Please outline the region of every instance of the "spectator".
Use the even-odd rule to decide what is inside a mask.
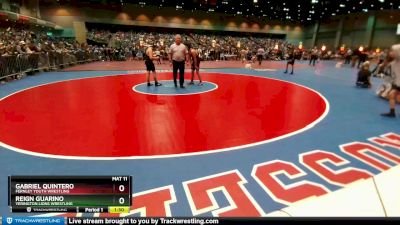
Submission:
[[[391,56],[395,59],[389,64],[388,68],[389,74],[388,74],[392,79],[392,89],[389,94],[389,100],[390,112],[381,114],[382,116],[389,117],[396,117],[395,109],[396,103],[396,101],[400,102],[400,44],[399,44],[392,46]]]
[[[365,61],[366,63],[366,61],[368,57],[367,51],[359,51],[359,61],[357,67],[358,68],[360,68],[360,64],[361,66]]]
[[[294,50],[290,50],[288,56],[287,61],[288,59],[286,66],[286,71],[284,72],[285,74],[288,73],[288,68],[290,64],[292,68],[292,69],[290,74],[293,75],[294,71],[294,67],[296,56],[296,52],[295,54]]]
[[[379,69],[383,67],[382,66],[387,56],[387,55],[386,51],[383,51],[378,54],[378,62],[376,66],[373,70],[372,72],[373,76],[377,76],[377,74],[378,74],[382,71]]]
[[[361,68],[358,73],[356,84],[357,87],[368,88],[372,87],[371,86],[370,77],[371,77],[371,73],[369,69],[370,69],[370,65],[369,61],[365,61],[367,62],[364,62]]]
[[[311,50],[310,57],[309,65],[315,66],[316,61],[318,58],[318,51],[317,47],[315,47]]]
[[[143,55],[142,51],[139,50],[136,55],[136,58],[139,60],[143,60]]]
[[[345,55],[345,60],[344,64],[350,64],[352,53],[353,53],[351,49],[348,49],[348,50]]]

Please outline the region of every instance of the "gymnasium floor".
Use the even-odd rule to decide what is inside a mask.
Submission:
[[[164,85],[159,89],[144,87],[145,77],[140,71],[143,65],[128,67],[107,64],[107,69],[125,69],[103,71],[98,63],[79,66],[63,72],[43,73],[0,85],[0,176],[0,214],[9,215],[7,204],[7,175],[133,175],[134,207],[129,215],[170,216],[265,216],[313,196],[321,198],[349,185],[355,181],[365,180],[400,164],[400,119],[382,118],[379,114],[388,110],[388,103],[374,94],[381,80],[373,78],[373,89],[359,89],[354,87],[357,70],[349,68],[335,68],[335,62],[321,62],[314,68],[302,63],[297,64],[295,75],[283,74],[284,63],[264,62],[263,67],[250,70],[238,63],[232,68],[216,68],[202,69],[203,79],[207,82],[201,87],[191,86],[184,90],[175,89],[170,81],[172,72],[160,72],[160,79]],[[390,185],[400,187],[400,179],[392,179]],[[391,133],[373,142],[367,139]],[[378,203],[387,206],[384,199],[381,195]],[[384,210],[381,216],[396,215]]]

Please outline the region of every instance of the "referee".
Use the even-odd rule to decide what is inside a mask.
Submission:
[[[187,64],[189,63],[188,52],[188,51],[185,45],[181,43],[182,39],[180,35],[179,34],[175,36],[175,43],[170,46],[169,57],[170,63],[173,67],[173,75],[175,86],[175,87],[179,86],[177,84],[177,79],[178,69],[179,71],[179,80],[180,88],[185,88],[184,85],[184,79],[185,61],[186,59]]]

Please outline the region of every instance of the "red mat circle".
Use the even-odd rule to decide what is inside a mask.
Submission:
[[[217,84],[219,88],[214,91],[200,94],[181,96],[165,96],[145,95],[131,91],[134,85],[144,82],[145,77],[141,75],[125,75],[88,78],[52,83],[20,91],[0,100],[0,145],[16,151],[39,156],[73,159],[112,159],[154,157],[164,157],[205,153],[242,148],[283,138],[307,130],[325,117],[329,109],[328,103],[322,95],[308,88],[288,82],[267,78],[243,75],[234,75],[214,73],[203,73],[204,79]],[[161,73],[159,79],[171,79],[171,73]]]

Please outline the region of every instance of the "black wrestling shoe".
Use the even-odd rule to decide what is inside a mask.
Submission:
[[[286,74],[287,74],[287,71],[283,72]]]
[[[203,82],[199,82],[198,85],[199,86],[203,86]]]
[[[387,113],[383,113],[380,115],[384,117],[395,118],[396,116],[396,114],[391,112]]]
[[[181,85],[180,88],[185,89],[185,86]]]
[[[148,88],[149,87],[154,85],[150,83],[147,83]]]
[[[289,73],[292,75],[293,75],[293,72]]]
[[[189,84],[187,85],[194,85],[194,82],[192,81],[187,83]]]
[[[162,86],[162,84],[157,82],[156,81],[155,86]]]

